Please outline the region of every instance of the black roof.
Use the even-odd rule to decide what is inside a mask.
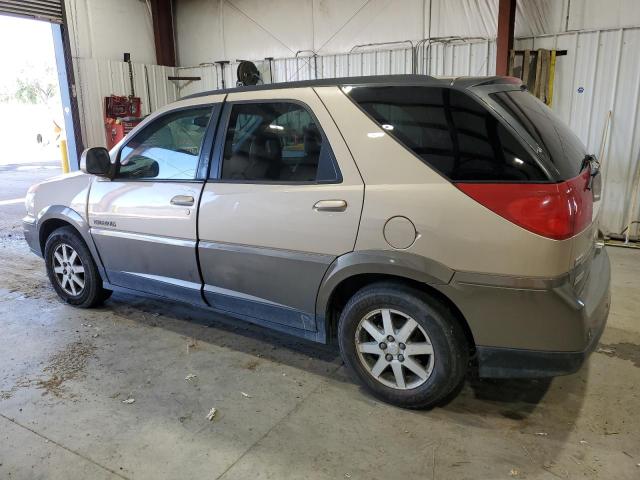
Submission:
[[[394,75],[348,77],[322,79],[254,85],[207,91],[182,97],[181,100],[217,94],[223,94],[236,92],[293,88],[332,86],[346,86],[350,85],[357,86],[386,86],[408,85],[431,86],[445,86],[466,88],[474,85],[496,83],[521,83],[519,79],[508,77],[434,77],[426,75],[404,74]]]

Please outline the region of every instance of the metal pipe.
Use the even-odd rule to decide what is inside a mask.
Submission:
[[[536,39],[557,36],[577,34],[597,33],[598,31],[603,32],[625,30],[631,30],[640,29],[640,26],[626,26],[624,27],[616,27],[600,28],[577,30],[573,30],[566,32],[561,32],[548,34],[534,35],[516,37],[515,40],[524,40],[536,38]]]
[[[354,45],[349,51],[349,53],[353,53],[354,50],[361,48],[377,46],[394,45],[404,44],[408,43],[410,45],[410,49],[414,47],[413,42],[410,40],[404,40],[400,41],[380,42],[373,43]]]

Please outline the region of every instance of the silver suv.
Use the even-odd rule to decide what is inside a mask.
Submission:
[[[110,152],[96,147],[83,152],[80,173],[59,177],[31,187],[26,199],[25,236],[33,252],[44,257],[51,284],[64,302],[88,308],[105,300],[118,287],[211,308],[250,322],[318,342],[337,340],[347,366],[378,398],[409,408],[432,407],[453,395],[471,365],[484,377],[532,377],[560,375],[576,371],[596,344],[604,328],[609,308],[609,262],[597,229],[600,192],[598,164],[575,135],[518,81],[500,77],[441,79],[416,75],[338,79],[231,89],[188,97],[149,116]]]

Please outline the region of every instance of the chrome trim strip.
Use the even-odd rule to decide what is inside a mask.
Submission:
[[[220,287],[212,286],[214,285],[205,284],[203,289],[207,292],[226,296],[244,300],[266,304],[285,309],[292,310],[296,310],[285,305],[275,302],[259,297],[244,293],[233,290]]]
[[[244,245],[240,244],[231,244],[222,242],[204,241],[199,241],[199,248],[229,251],[240,253],[250,254],[274,257],[300,261],[318,263],[328,265],[334,260],[335,256],[301,251],[278,249],[268,247]]]
[[[195,247],[196,241],[192,240],[146,234],[137,233],[117,230],[112,230],[93,227],[89,229],[91,234],[135,240],[158,243],[177,246],[188,247]]]
[[[164,276],[134,272],[126,271],[122,271],[121,273],[143,278],[177,286],[190,289],[198,290],[201,288],[201,284]]]
[[[473,272],[461,272],[459,271],[454,273],[450,283],[454,283],[468,285],[492,287],[529,290],[547,290],[559,287],[569,282],[569,272],[556,277],[526,277],[488,274]]]

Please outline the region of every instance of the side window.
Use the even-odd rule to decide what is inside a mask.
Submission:
[[[330,148],[314,118],[303,106],[290,102],[275,102],[273,103],[245,103],[232,105],[225,141],[221,179],[243,181],[267,181],[284,183],[309,182],[335,182],[339,177]]]
[[[134,179],[191,180],[195,178],[202,144],[211,113],[211,107],[178,111],[161,117],[146,127],[134,137],[121,149],[118,173],[115,178]]]
[[[508,129],[501,124],[485,107],[465,93],[445,88],[408,86],[404,87],[354,87],[349,93],[353,100],[389,133],[433,168],[453,181],[544,181],[548,179],[538,164]]]

